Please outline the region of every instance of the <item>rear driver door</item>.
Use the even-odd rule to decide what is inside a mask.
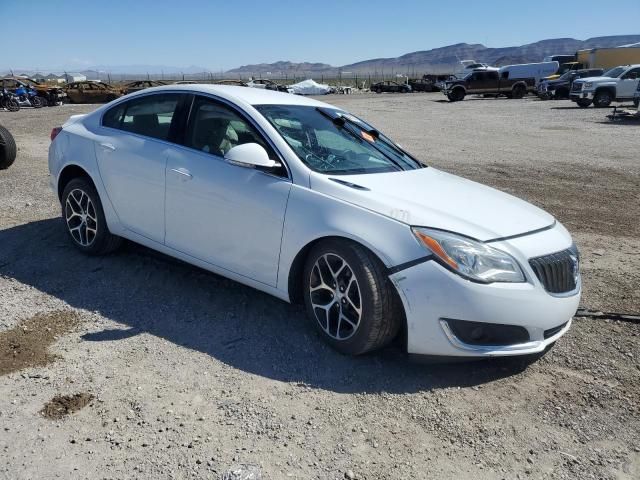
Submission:
[[[164,204],[165,200],[165,171],[168,154],[176,146],[170,142],[177,131],[182,117],[177,113],[188,95],[176,93],[158,93],[135,98],[115,105],[105,113],[96,137],[95,148],[100,174],[108,196],[116,212],[123,227],[134,233],[159,243],[163,243],[165,232]]]

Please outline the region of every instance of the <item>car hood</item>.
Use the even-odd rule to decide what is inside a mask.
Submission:
[[[584,82],[603,81],[609,81],[615,78],[611,77],[601,76],[596,76],[594,77],[589,77],[581,78],[574,81],[577,82]]]
[[[428,167],[424,169],[396,172],[359,175],[343,175],[329,176],[317,173],[311,174],[311,188],[322,193],[414,226],[423,226],[456,232],[483,241],[516,235],[547,227],[554,223],[554,218],[542,210],[524,201],[505,193],[469,180]]]

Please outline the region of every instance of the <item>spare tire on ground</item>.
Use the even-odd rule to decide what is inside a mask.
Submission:
[[[12,165],[16,157],[17,150],[15,141],[13,137],[9,131],[4,127],[0,125],[0,170],[6,169]]]

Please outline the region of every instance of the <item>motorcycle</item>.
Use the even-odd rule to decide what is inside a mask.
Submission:
[[[43,105],[42,99],[38,95],[38,93],[34,89],[23,86],[21,86],[15,90],[15,94],[19,103],[21,107],[26,107],[41,108]]]
[[[6,89],[2,89],[0,93],[0,109],[5,109],[11,112],[20,111],[20,105],[15,94],[10,92]]]

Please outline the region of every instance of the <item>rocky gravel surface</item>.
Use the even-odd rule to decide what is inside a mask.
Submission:
[[[13,132],[19,148],[18,160],[9,170],[0,172],[0,344],[0,351],[12,356],[0,380],[0,479],[90,478],[127,479],[255,478],[276,479],[418,479],[427,478],[526,479],[640,479],[640,324],[577,316],[569,333],[539,361],[507,360],[461,364],[424,364],[410,362],[397,345],[361,358],[346,358],[325,347],[307,323],[302,308],[131,244],[115,255],[91,259],[76,252],[64,236],[56,200],[49,189],[46,157],[49,131],[70,115],[92,110],[93,106],[67,106],[0,114],[0,122]],[[326,96],[326,100],[363,116],[431,165],[511,192],[549,210],[571,230],[583,254],[583,307],[604,312],[640,313],[640,165],[638,161],[638,125],[607,123],[604,110],[578,109],[566,101],[472,99],[450,105],[441,94]],[[43,416],[43,408],[52,402],[65,405],[79,398],[66,415]],[[71,327],[48,330],[47,318]],[[38,360],[25,367],[19,354]],[[41,337],[41,351],[29,353],[34,346]]]

